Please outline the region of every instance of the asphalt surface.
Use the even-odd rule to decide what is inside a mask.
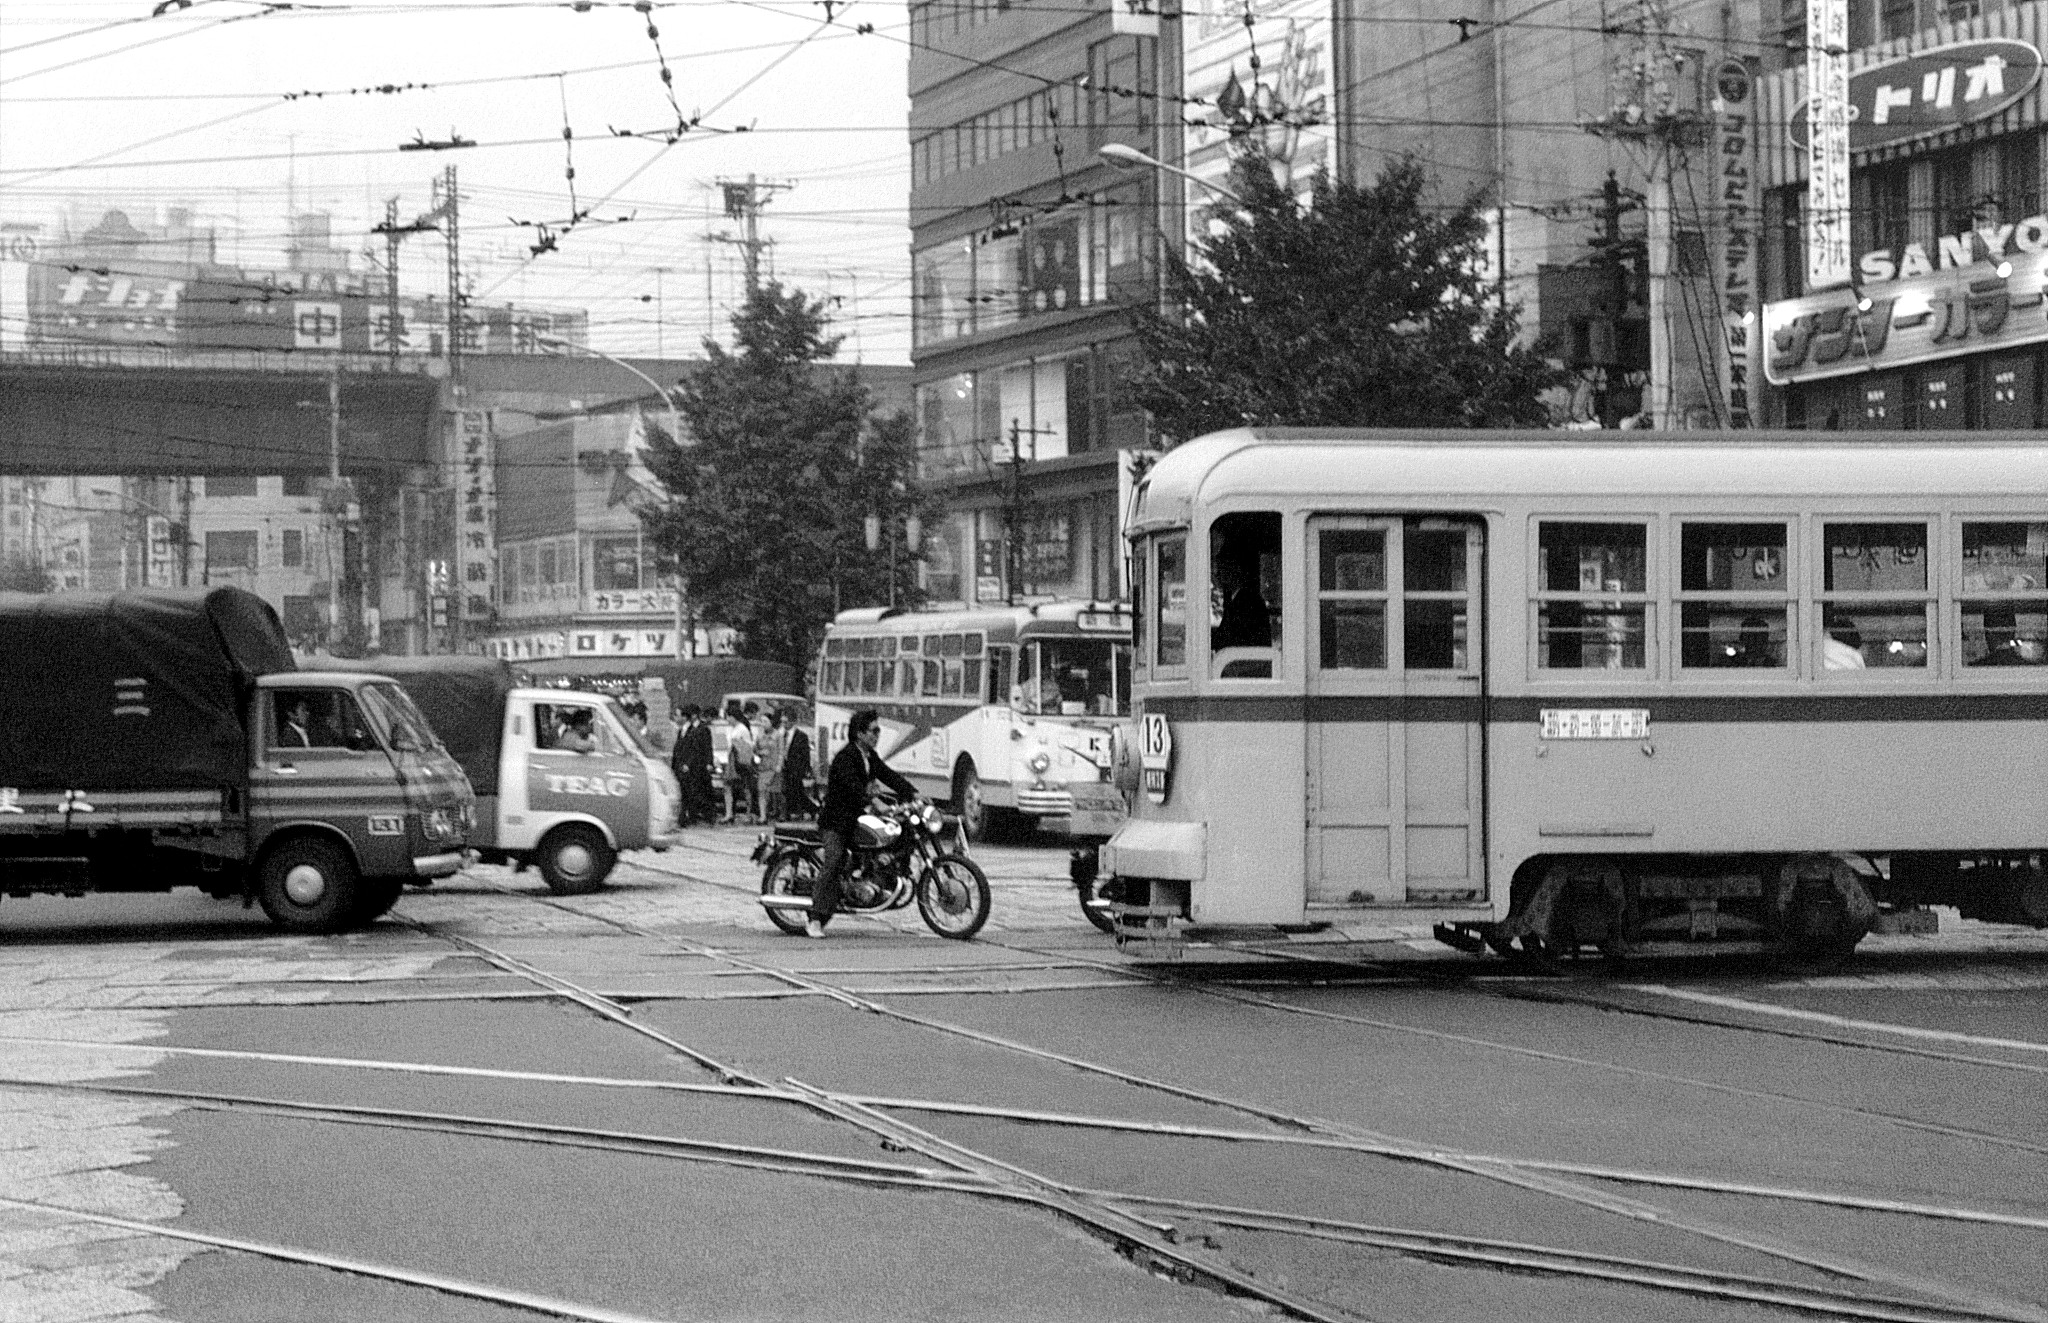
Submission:
[[[0,903],[0,1321],[664,1319],[852,1320],[1329,1318],[1385,1320],[2048,1319],[2048,935],[1955,921],[1936,936],[1873,939],[1839,972],[1798,979],[1741,959],[1668,961],[1539,977],[1412,939],[1300,942],[1174,969],[1134,968],[1079,916],[1059,847],[984,847],[996,907],[980,941],[940,941],[914,915],[840,922],[822,944],[780,935],[756,905],[749,830],[692,831],[681,850],[628,857],[603,893],[556,899],[531,874],[481,868],[407,898],[369,930],[322,940],[274,935],[258,912],[185,894]]]

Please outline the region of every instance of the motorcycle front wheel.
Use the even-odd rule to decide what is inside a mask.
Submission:
[[[990,912],[991,892],[986,875],[974,861],[959,853],[945,852],[936,856],[919,877],[916,894],[920,912],[928,926],[940,936],[956,940],[969,940],[981,929]]]
[[[817,861],[801,851],[789,851],[774,857],[764,872],[761,888],[762,895],[776,895],[812,897],[817,878]],[[767,913],[772,922],[784,932],[793,935],[804,935],[809,914],[805,911],[768,908]]]

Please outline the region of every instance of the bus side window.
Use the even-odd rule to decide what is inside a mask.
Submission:
[[[1233,649],[1278,649],[1282,642],[1278,606],[1281,600],[1280,515],[1267,512],[1235,512],[1218,517],[1211,526],[1209,611],[1212,670],[1220,678],[1270,678],[1273,673],[1273,658],[1222,655]]]

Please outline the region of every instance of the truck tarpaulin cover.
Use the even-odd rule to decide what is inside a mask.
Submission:
[[[309,662],[322,669],[368,672],[390,676],[407,692],[447,749],[465,771],[477,796],[498,794],[498,773],[506,699],[514,684],[510,670],[503,661],[473,656],[414,656]]]
[[[243,708],[257,676],[296,669],[278,614],[260,598],[239,588],[52,594],[0,593],[0,785],[40,791],[213,789],[245,782],[249,758],[243,725]]]

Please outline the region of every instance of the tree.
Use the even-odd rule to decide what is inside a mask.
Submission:
[[[15,557],[0,563],[0,591],[46,593],[54,589],[54,578],[41,566],[25,558]]]
[[[1148,360],[1136,383],[1140,402],[1172,441],[1235,426],[1470,427],[1541,426],[1550,420],[1540,395],[1563,376],[1517,340],[1517,314],[1481,276],[1487,228],[1474,199],[1442,213],[1427,204],[1425,174],[1411,158],[1390,163],[1370,186],[1335,182],[1319,171],[1306,208],[1275,177],[1259,148],[1245,146],[1234,160],[1230,186],[1241,206],[1220,212],[1220,232],[1196,244],[1192,260],[1170,251],[1164,262],[1169,311],[1138,305],[1129,314]]]
[[[889,602],[892,565],[898,604],[914,604],[917,562],[885,531],[883,547],[872,553],[866,548],[864,522],[872,512],[894,526],[913,511],[929,523],[935,510],[914,488],[915,433],[908,413],[875,418],[871,394],[850,370],[830,368],[841,340],[829,336],[824,303],[772,282],[756,290],[733,319],[735,350],[706,341],[707,363],[680,384],[675,403],[690,434],[683,442],[651,429],[646,462],[671,498],[664,507],[643,512],[643,522],[665,561],[680,569],[694,614],[735,628],[746,656],[804,667],[838,608]]]

